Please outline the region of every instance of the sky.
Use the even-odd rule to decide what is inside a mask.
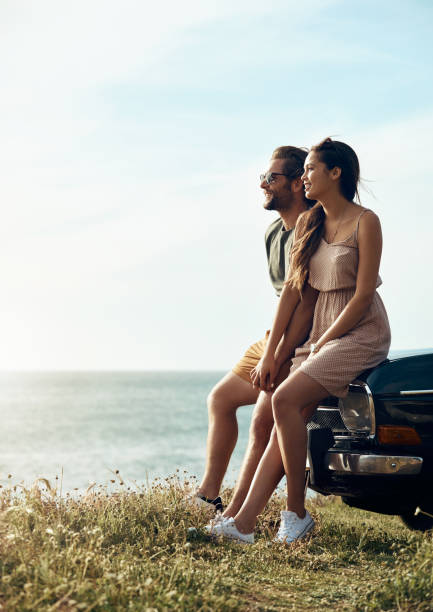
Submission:
[[[0,0],[0,193],[3,220],[0,226],[1,336],[0,369],[134,369],[227,370],[237,361],[249,344],[261,338],[271,323],[277,302],[267,275],[263,233],[276,214],[263,210],[258,175],[266,168],[273,149],[281,145],[310,146],[329,135],[349,143],[358,152],[365,189],[361,190],[362,203],[379,214],[384,234],[381,295],[389,313],[394,349],[433,347],[432,221],[433,49],[433,3],[426,0],[312,0],[308,1],[202,0],[118,1]]]

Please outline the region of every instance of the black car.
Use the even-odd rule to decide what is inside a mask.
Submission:
[[[386,360],[374,369],[366,372],[350,385],[349,394],[343,399],[331,397],[322,402],[308,426],[309,432],[308,456],[310,467],[310,488],[324,495],[338,495],[350,506],[381,513],[400,515],[405,524],[411,528],[421,530],[433,529],[433,353]]]

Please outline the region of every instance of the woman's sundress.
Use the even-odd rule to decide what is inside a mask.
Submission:
[[[368,210],[366,209],[360,214],[355,232],[343,241],[328,243],[322,238],[319,246],[310,261],[308,283],[319,292],[314,313],[312,328],[308,339],[305,344],[298,348],[292,361],[291,374],[297,370],[305,373],[321,385],[332,395],[343,397],[347,394],[349,383],[365,370],[376,366],[387,357],[391,337],[388,319],[382,300],[376,290],[371,304],[361,320],[348,332],[341,337],[330,341],[323,345],[317,353],[310,354],[310,343],[316,343],[337,318],[355,293],[359,257],[357,238],[360,217]],[[378,275],[376,287],[383,283]]]

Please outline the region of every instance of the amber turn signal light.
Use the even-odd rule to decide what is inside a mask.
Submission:
[[[392,426],[384,425],[377,428],[378,441],[382,444],[395,445],[421,445],[421,438],[414,428],[407,426]]]

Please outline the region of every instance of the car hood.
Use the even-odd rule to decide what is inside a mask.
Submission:
[[[367,383],[373,394],[393,394],[401,391],[418,390],[433,390],[433,351],[432,353],[415,355],[392,359],[387,359],[375,368],[364,373],[359,378]]]

